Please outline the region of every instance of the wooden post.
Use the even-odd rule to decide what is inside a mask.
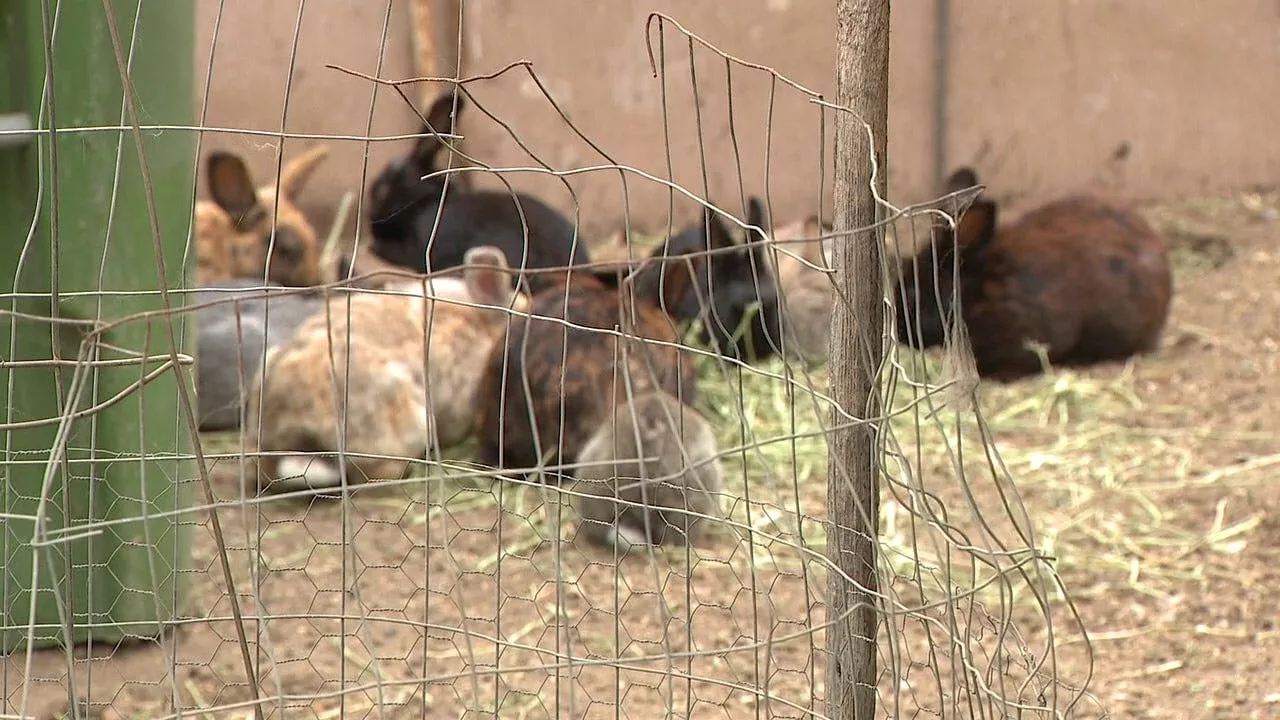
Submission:
[[[826,715],[841,720],[870,720],[875,716],[877,689],[876,640],[880,605],[875,571],[877,542],[879,460],[877,453],[877,421],[831,432],[829,448],[828,555],[833,565],[853,582],[832,571],[829,584],[827,646]],[[887,147],[890,0],[837,0],[837,103],[854,111],[836,115],[834,197],[834,228],[837,234],[873,224],[879,213],[871,190],[873,153],[878,168],[877,191],[884,194]],[[878,418],[882,411],[876,374],[882,359],[882,298],[881,265],[885,232],[881,229],[835,243],[833,265],[843,296],[851,299],[849,307],[838,303],[832,320],[829,373],[831,397],[856,418]],[[833,423],[846,422],[833,413]],[[872,136],[869,140],[864,122],[869,124]]]
[[[414,75],[418,77],[461,77],[463,61],[460,55],[461,0],[411,0],[411,42],[414,59]],[[423,84],[421,101],[424,108],[435,100],[441,90],[439,84]]]
[[[435,19],[436,37],[440,45],[435,55],[440,63],[438,67],[441,76],[458,78],[462,77],[465,63],[462,55],[463,43],[461,35],[463,24],[462,0],[437,0],[437,13]]]
[[[411,17],[412,45],[414,57],[414,74],[418,77],[438,77],[438,54],[435,40],[433,10],[434,0],[413,0],[411,4]],[[422,99],[422,108],[427,108],[434,99],[438,89],[433,83],[421,84]]]
[[[951,0],[935,0],[935,99],[933,132],[934,136],[934,187],[942,187],[948,172],[947,148],[948,132],[948,118],[950,83],[950,48]]]

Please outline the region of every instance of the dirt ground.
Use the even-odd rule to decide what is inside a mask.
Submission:
[[[1280,365],[1280,251],[1275,199],[1252,198],[1216,213],[1211,204],[1188,203],[1151,213],[1158,220],[1179,216],[1191,222],[1172,238],[1184,249],[1221,268],[1183,268],[1166,345],[1154,359],[1133,364],[1132,388],[1162,408],[1113,420],[1166,445],[1161,459],[1131,470],[1125,484],[1150,484],[1153,506],[1134,515],[1159,515],[1168,535],[1182,542],[1130,548],[1134,561],[1148,561],[1169,573],[1152,587],[1129,582],[1119,567],[1080,567],[1064,577],[1072,587],[1096,651],[1096,678],[1091,688],[1117,718],[1280,718],[1280,617],[1273,593],[1280,583],[1280,499],[1274,477],[1280,465],[1280,407],[1272,384]],[[1116,374],[1115,368],[1095,371],[1100,378]],[[1213,242],[1214,234],[1230,241],[1228,246]],[[1235,536],[1216,531],[1239,528]]]
[[[964,518],[1018,515],[1003,509],[1015,494],[1062,586],[1043,591],[1044,608],[1028,585],[992,599],[990,594],[926,605],[948,581],[919,557],[904,560],[886,551],[896,602],[925,604],[886,623],[880,657],[882,703],[908,717],[1052,717],[996,701],[1053,705],[1065,718],[1212,719],[1280,718],[1280,630],[1274,594],[1280,583],[1280,504],[1272,478],[1280,462],[1280,417],[1270,380],[1280,371],[1280,217],[1274,197],[1249,196],[1228,201],[1190,201],[1149,208],[1151,217],[1171,234],[1179,259],[1176,300],[1162,349],[1136,361],[983,390],[982,405],[1016,485],[976,478],[963,487],[941,459],[942,435],[934,435],[916,473],[975,546],[1006,545],[1017,522],[976,523]],[[220,460],[212,476],[237,599],[268,717],[656,717],[802,717],[822,707],[822,601],[828,579],[813,520],[797,526],[795,513],[822,517],[826,501],[823,477],[809,477],[826,452],[810,447],[766,476],[749,459],[729,475],[732,522],[697,550],[616,561],[599,550],[553,541],[555,508],[532,490],[482,479],[438,478],[363,491],[349,502],[291,500],[243,503],[234,459]],[[191,619],[162,643],[119,649],[113,657],[80,663],[78,688],[102,716],[150,718],[172,713],[175,702],[198,717],[251,717],[251,695],[208,513],[197,521]],[[40,652],[28,679],[19,656],[8,659],[5,713],[16,713],[24,686],[32,691],[29,714],[49,718],[66,707],[65,660]],[[904,493],[886,489],[884,541],[929,535],[906,520]],[[992,554],[987,565],[966,560],[953,538],[945,570],[957,576],[1008,563]]]

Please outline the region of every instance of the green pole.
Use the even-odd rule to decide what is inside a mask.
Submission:
[[[0,653],[23,647],[155,637],[182,611],[184,588],[181,571],[189,566],[191,487],[190,435],[179,413],[177,372],[163,369],[171,348],[166,318],[131,320],[108,329],[86,347],[91,332],[136,314],[164,308],[146,193],[153,193],[169,289],[184,289],[195,163],[195,134],[182,129],[143,129],[143,147],[154,186],[144,187],[138,150],[129,125],[109,20],[115,21],[144,126],[194,125],[194,2],[112,0],[110,17],[104,3],[59,3],[25,0],[0,3],[0,127],[21,127],[24,117],[36,131],[29,136],[0,136],[0,360],[0,387],[5,409],[0,495],[3,530],[0,534]],[[193,354],[193,331],[178,324],[179,352]],[[50,542],[32,544],[38,513]],[[80,413],[59,433],[60,419],[73,406]],[[34,628],[30,629],[34,572]],[[51,461],[58,467],[46,486]]]

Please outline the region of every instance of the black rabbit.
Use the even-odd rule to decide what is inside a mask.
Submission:
[[[713,211],[705,210],[703,221],[680,232],[655,249],[650,258],[654,259],[717,251],[708,255],[695,287],[691,285],[674,307],[665,308],[671,315],[682,321],[701,319],[700,341],[710,344],[721,355],[749,362],[764,360],[778,353],[781,346],[781,317],[776,280],[769,268],[762,244],[740,245],[725,223]],[[642,270],[636,288],[651,295],[655,293],[663,263],[654,263]],[[764,229],[766,221],[763,204],[758,198],[750,197],[748,203],[748,224]],[[764,237],[754,232],[756,242],[764,241]],[[757,303],[749,323],[744,321]],[[703,303],[707,304],[708,312],[702,312]]]
[[[457,116],[451,115],[455,96],[450,90],[437,99],[428,110],[422,136],[408,156],[389,163],[370,186],[369,195],[373,253],[391,263],[422,272],[462,266],[465,253],[471,248],[487,245],[500,247],[513,270],[559,268],[589,263],[586,243],[576,235],[574,224],[550,206],[529,195],[501,190],[471,190],[467,172],[453,174],[446,189],[444,175],[422,179],[444,167],[436,162],[442,150],[450,150],[447,142],[431,133],[452,134]],[[544,284],[539,278],[546,273],[526,275],[523,284],[532,292]],[[457,96],[458,114],[465,106],[463,96]]]

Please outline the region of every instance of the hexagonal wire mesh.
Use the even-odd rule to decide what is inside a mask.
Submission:
[[[828,265],[831,248],[876,230],[831,231],[832,124],[844,109],[770,68],[738,59],[656,12],[642,28],[654,79],[640,94],[660,106],[662,143],[632,165],[610,156],[526,61],[485,68],[461,80],[379,80],[403,17],[386,2],[372,68],[308,67],[355,91],[341,103],[368,104],[362,130],[324,134],[207,126],[217,53],[236,53],[236,4],[218,2],[198,121],[140,73],[170,20],[157,5],[105,0],[103,11],[29,2],[26,28],[40,28],[51,57],[61,58],[82,13],[103,29],[112,78],[131,77],[111,108],[119,120],[56,111],[71,60],[44,67],[37,120],[63,137],[51,148],[42,129],[29,167],[42,184],[23,211],[28,229],[4,312],[14,327],[8,383],[4,557],[5,718],[111,711],[122,717],[760,717],[824,717],[826,598],[832,566],[825,550],[827,515],[829,464],[826,436],[859,414],[827,393],[826,338],[833,314],[853,312]],[[1058,654],[1090,652],[975,404],[975,377],[960,348],[940,359],[899,348],[886,328],[876,451],[882,476],[876,575],[878,712],[887,717],[1081,717],[1093,707],[1082,677],[1058,677]],[[429,285],[407,267],[387,268],[365,252],[373,241],[388,258],[386,200],[374,182],[387,167],[364,162],[324,239],[290,184],[307,175],[278,146],[389,148],[390,158],[464,133],[374,134],[374,101],[432,119],[424,107],[456,86],[467,122],[486,123],[494,146],[518,146],[531,162],[508,168],[487,163],[483,144],[449,154],[404,193],[447,178],[462,207],[487,182],[490,203],[455,221],[487,229],[437,233],[441,244],[501,238],[511,189],[529,175],[561,189],[559,211],[585,215],[577,184],[593,178],[622,197],[621,234],[609,239],[572,221],[567,242],[587,244],[592,263],[566,285],[556,272],[526,273],[537,297],[513,297],[508,273],[436,271]],[[900,208],[880,196],[888,288],[923,226],[956,215],[972,194]],[[214,129],[271,153],[281,193],[237,194],[235,162],[190,146]],[[772,221],[769,170],[799,157],[812,164],[813,217]],[[687,265],[641,262],[679,223],[661,208],[684,203],[696,246],[704,206],[722,246],[687,254]],[[690,544],[624,546],[682,517],[651,512],[662,501],[707,498],[704,536]],[[316,24],[314,4],[299,2],[294,25],[269,30],[289,58],[285,90],[293,86],[300,41],[323,45],[344,27]],[[503,110],[520,91],[580,160],[557,168],[522,139],[533,119]],[[676,302],[692,297],[753,329],[714,346]],[[515,237],[561,252],[562,226],[532,214],[527,201]],[[67,180],[57,161],[106,179],[79,218],[58,204],[88,188]],[[261,328],[265,278],[296,287],[265,305],[282,328],[278,341]],[[246,279],[231,314],[232,298],[184,292],[235,276]],[[210,421],[219,381],[248,420]],[[656,387],[683,400],[626,423]],[[266,493],[257,480],[302,476],[323,486]],[[653,452],[642,473],[620,470],[629,441]],[[396,210],[426,219],[439,205],[409,196]],[[192,205],[192,179],[207,172],[213,200]],[[271,264],[235,264],[270,240]],[[84,325],[84,332],[50,331],[50,296],[63,326]],[[241,78],[247,104],[268,91]],[[651,511],[610,520],[626,502]],[[761,301],[757,288],[773,284],[778,302]],[[359,283],[337,274],[378,268]],[[632,220],[633,206],[648,205],[647,221]],[[892,291],[880,306],[892,318]]]

